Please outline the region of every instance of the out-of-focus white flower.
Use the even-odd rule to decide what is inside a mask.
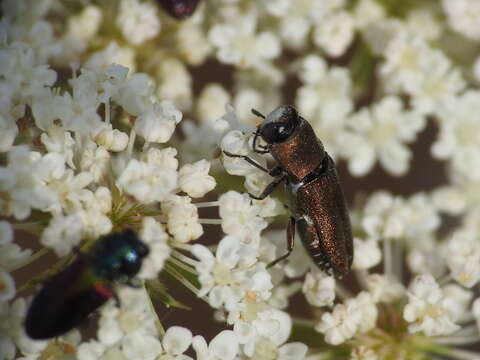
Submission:
[[[165,231],[162,225],[157,222],[153,217],[144,217],[142,224],[142,228],[140,234],[142,241],[148,244],[150,251],[149,255],[142,262],[142,267],[139,276],[142,278],[156,278],[158,273],[162,270],[165,262],[169,258],[171,250],[167,243],[168,235]]]
[[[49,160],[35,155],[31,154],[26,146],[17,146],[11,148],[8,153],[8,163],[7,167],[0,167],[0,192],[5,193],[5,198],[0,199],[0,205],[3,215],[8,216],[13,216],[17,219],[24,219],[29,216],[32,208],[37,209],[44,210],[56,203],[58,200],[57,194],[46,186],[42,179],[46,169],[52,169],[52,166],[48,164]]]
[[[357,27],[361,29],[367,26],[372,23],[377,22],[385,16],[385,11],[383,7],[378,3],[374,0],[360,0],[357,4],[354,10],[355,23]]]
[[[12,146],[18,133],[18,128],[14,120],[10,118],[10,117],[6,115],[0,114],[0,152],[5,152],[9,150]]]
[[[354,258],[352,268],[357,270],[368,269],[373,267],[379,264],[382,258],[382,253],[379,247],[377,239],[373,239],[362,240],[358,238],[354,238]]]
[[[198,97],[196,108],[196,112],[201,122],[212,122],[222,117],[225,113],[225,105],[230,102],[230,95],[222,85],[217,83],[210,83],[203,88]]]
[[[478,57],[475,61],[473,65],[472,71],[474,76],[478,83],[479,81],[480,83],[480,57]]]
[[[135,45],[138,45],[151,38],[156,36],[160,32],[161,24],[158,16],[156,7],[149,3],[142,3],[137,0],[121,0],[119,13],[116,20],[117,26],[121,29],[124,36],[129,42]]]
[[[147,142],[163,143],[168,141],[172,135],[176,125],[182,120],[182,113],[174,107],[173,103],[164,100],[163,102],[154,104],[146,111],[138,117],[135,123],[134,128],[138,135],[142,136]]]
[[[372,296],[372,297],[375,302],[379,302],[390,303],[400,299],[405,293],[404,287],[398,282],[383,275],[379,274],[370,274],[366,279],[366,287]]]
[[[399,197],[395,197],[384,191],[374,193],[370,196],[364,208],[364,217],[362,221],[363,228],[370,237],[374,239],[401,239],[405,240],[410,244],[414,244],[418,248],[422,247],[426,248],[433,233],[440,226],[440,218],[429,198],[424,193],[418,193],[412,197],[405,200]],[[418,238],[424,238],[424,241],[419,245],[417,242]]]
[[[78,15],[69,17],[68,22],[67,36],[75,37],[86,41],[93,37],[97,32],[100,26],[102,19],[103,14],[100,8],[94,5],[89,5],[84,7],[82,11]]]
[[[444,257],[454,279],[464,286],[470,288],[474,286],[480,279],[480,245],[478,241],[478,236],[475,232],[465,228],[454,233],[450,240],[446,243],[444,251]]]
[[[101,69],[106,68],[112,64],[120,64],[128,68],[133,74],[136,70],[135,53],[132,48],[124,46],[119,46],[117,42],[113,41],[107,46],[103,49],[96,52],[92,53],[88,59],[85,63],[85,67],[91,69]]]
[[[73,247],[79,244],[84,234],[82,219],[80,215],[75,213],[67,216],[58,215],[53,217],[42,233],[40,241],[43,245],[53,249],[58,256],[61,257],[70,253]]]
[[[225,330],[215,336],[208,345],[204,338],[201,336],[196,336],[193,338],[192,345],[196,353],[196,360],[214,360],[216,359],[231,360],[235,359],[238,353],[238,340],[233,331]]]
[[[460,323],[469,320],[470,314],[468,313],[471,301],[472,301],[474,294],[471,290],[466,289],[458,284],[451,283],[444,286],[442,290],[445,296],[450,302],[448,306],[449,311],[452,313],[452,320]]]
[[[144,290],[132,289],[125,287],[118,288],[118,294],[122,304],[122,307],[117,307],[113,301],[108,303],[100,309],[101,315],[98,324],[97,336],[99,341],[105,345],[110,346],[114,345],[119,342],[126,340],[130,337],[139,334],[145,336],[156,335],[156,331],[154,319],[147,297],[148,296]],[[161,346],[158,350],[160,352]]]
[[[351,81],[349,73],[345,68],[335,67],[328,69],[325,60],[318,56],[314,55],[309,55],[302,60],[299,70],[299,76],[304,84],[297,92],[296,104],[302,117],[306,118],[321,139],[327,150],[334,157],[342,146],[339,140],[345,128],[345,119],[352,109],[353,105],[351,94]]]
[[[368,348],[364,345],[360,345],[352,350],[350,356],[350,360],[380,360],[379,354],[378,356],[373,349]]]
[[[335,13],[328,16],[324,19],[316,26],[313,36],[313,40],[315,44],[323,49],[329,56],[338,57],[344,53],[353,40],[355,23],[351,14],[345,11],[342,11]]]
[[[332,306],[335,298],[335,279],[319,271],[309,271],[306,275],[303,285],[302,290],[308,302],[312,305],[320,307],[323,306]]]
[[[182,62],[175,58],[166,58],[161,60],[156,72],[159,85],[156,92],[158,98],[168,100],[172,102],[182,110],[186,110],[191,107],[192,99],[192,79],[186,67]]]
[[[251,13],[237,18],[232,22],[224,24],[216,24],[210,29],[209,38],[212,43],[217,49],[217,58],[224,63],[237,65],[241,67],[247,67],[256,66],[265,61],[272,60],[280,55],[280,45],[277,38],[270,32],[266,32],[256,33],[257,29],[257,17]]]
[[[450,27],[469,38],[473,40],[480,40],[480,5],[477,1],[459,0],[442,0],[442,6],[447,16]]]
[[[208,40],[206,35],[201,25],[191,22],[187,22],[180,27],[176,33],[178,51],[187,62],[192,65],[200,65],[212,51],[213,46]]]
[[[480,138],[479,134],[480,128],[476,120],[479,109],[480,91],[471,90],[464,93],[463,95],[445,103],[443,110],[439,113],[440,123],[440,133],[438,138],[432,147],[432,154],[436,157],[442,159],[450,159],[454,171],[473,180],[480,180],[480,173],[477,164],[480,153]]]
[[[32,253],[32,251],[28,249],[24,250],[17,244],[13,242],[14,236],[14,232],[11,224],[6,221],[0,221],[0,268],[3,268],[7,270],[13,269],[13,268],[22,263],[28,259]]]
[[[0,268],[0,303],[2,302],[6,302],[12,299],[15,295],[16,290],[15,289],[15,282],[13,278],[9,273],[5,271]],[[0,332],[0,336],[1,338],[1,334]]]
[[[283,42],[289,47],[295,50],[302,49],[305,45],[311,27],[322,22],[329,13],[339,8],[344,4],[344,0],[334,1],[323,1],[321,2],[313,0],[276,0],[272,1],[265,1],[265,7],[268,13],[279,19],[279,28],[278,32]]]
[[[443,29],[437,18],[435,17],[433,9],[425,8],[420,8],[409,12],[407,20],[407,23],[411,30],[414,31],[422,36],[427,40],[436,40],[441,34]]]
[[[215,180],[212,176],[208,175],[210,168],[210,163],[206,160],[203,159],[193,164],[187,164],[182,167],[179,171],[179,175],[178,184],[182,191],[183,191],[192,197],[201,197],[214,188],[216,184]]]
[[[412,283],[409,289],[408,295],[409,301],[404,309],[403,316],[406,321],[410,323],[408,329],[410,333],[413,333],[421,331],[428,336],[448,335],[460,329],[460,327],[453,322],[453,315],[448,306],[448,300],[441,290],[433,277],[429,274],[417,276]]]
[[[412,142],[425,125],[425,118],[414,111],[405,111],[399,97],[385,97],[371,109],[362,109],[348,120],[348,124],[351,134],[345,133],[342,140],[344,144],[350,144],[340,149],[342,153],[348,160],[348,166],[351,173],[357,176],[365,175],[371,170],[377,157],[382,166],[390,173],[397,176],[403,175],[408,171],[411,154],[406,144]]]
[[[25,331],[24,322],[27,310],[27,304],[24,298],[17,298],[10,306],[6,303],[0,303],[0,338],[4,338],[3,342],[7,344],[7,349],[8,351],[11,345],[10,341],[14,341],[20,352],[22,354],[28,359],[35,359],[39,357],[41,353],[47,346],[49,342],[42,340],[42,341],[30,339]]]
[[[203,233],[203,228],[199,222],[198,211],[197,207],[193,204],[191,204],[191,199],[185,195],[184,197],[176,196],[170,198],[162,203],[162,209],[167,216],[167,220],[168,232],[173,235],[174,239],[180,242],[186,243],[199,238]]]

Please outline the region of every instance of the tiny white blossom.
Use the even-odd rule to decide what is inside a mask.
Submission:
[[[409,301],[404,309],[403,316],[406,321],[410,323],[408,328],[410,333],[422,331],[428,336],[448,335],[460,329],[460,327],[453,322],[453,315],[448,308],[448,299],[446,298],[433,277],[429,273],[415,278],[409,289],[408,295]]]
[[[225,113],[225,105],[230,102],[230,96],[224,87],[220,84],[214,83],[210,83],[202,89],[201,93],[199,94],[196,106],[196,112],[198,115],[200,121],[204,122],[213,121],[218,119],[222,117]]]
[[[127,134],[117,129],[112,129],[110,124],[108,127],[103,130],[96,136],[95,140],[97,143],[99,145],[110,151],[117,152],[123,151],[127,146],[129,138]]]
[[[442,6],[447,16],[450,27],[473,40],[480,40],[480,5],[477,1],[459,0],[442,0]]]
[[[354,36],[354,19],[347,11],[341,11],[328,16],[317,25],[314,32],[314,43],[318,46],[324,49],[329,56],[336,57],[341,56],[346,50],[352,41]]]
[[[138,117],[135,123],[134,128],[138,135],[142,136],[147,142],[163,143],[168,141],[172,135],[176,125],[182,120],[182,113],[174,107],[172,103],[168,101],[164,101],[161,103],[152,105],[148,110]]]
[[[142,3],[137,0],[122,0],[120,3],[120,8],[116,23],[121,30],[126,39],[133,44],[137,45],[157,35],[160,31],[161,24],[157,14],[157,10],[152,4],[146,3]]]
[[[405,294],[405,290],[403,286],[398,282],[383,275],[379,274],[369,274],[366,280],[366,287],[372,296],[372,297],[375,302],[381,302],[388,303],[393,302],[400,299]]]
[[[142,241],[148,245],[150,251],[149,256],[143,259],[142,266],[139,276],[142,278],[155,278],[162,269],[166,260],[170,255],[171,250],[167,243],[168,235],[165,231],[162,225],[157,222],[153,217],[144,217],[142,224],[142,228],[140,234]]]
[[[179,172],[179,176],[178,183],[180,188],[191,197],[201,197],[214,188],[216,184],[215,180],[212,176],[208,175],[210,168],[210,163],[206,160],[201,160],[193,164],[187,164],[182,167]]]
[[[217,49],[217,58],[222,62],[229,64],[235,64],[241,67],[257,66],[262,62],[276,58],[280,53],[280,45],[273,33],[267,32],[256,33],[257,23],[256,15],[251,14],[235,18],[233,23],[223,24],[216,24],[210,30],[209,35],[209,39]]]
[[[219,213],[222,220],[222,228],[225,233],[232,235],[238,236],[246,242],[251,242],[257,240],[261,231],[266,228],[267,223],[263,218],[259,216],[259,208],[251,204],[251,200],[248,194],[241,194],[230,190],[219,198]]]
[[[11,274],[5,271],[0,268],[0,303],[2,302],[6,302],[12,299],[15,295],[15,282]],[[1,338],[1,333],[0,336]]]
[[[167,359],[172,358],[180,360],[186,360],[191,358],[183,354],[190,346],[192,342],[193,338],[192,334],[190,330],[186,328],[178,326],[173,326],[168,328],[162,340],[163,354],[160,355],[160,359]]]
[[[331,313],[325,312],[322,316],[320,322],[316,325],[315,329],[320,332],[325,334],[325,341],[330,344],[335,345],[339,345],[352,337],[356,333],[358,326],[359,318],[355,311],[355,307],[353,303],[346,303],[344,304],[337,304]]]
[[[364,269],[368,269],[373,267],[379,264],[382,258],[382,253],[378,244],[378,240],[372,239],[362,240],[358,238],[354,238],[354,258],[352,268],[359,270]]]
[[[451,276],[462,285],[469,288],[473,287],[480,279],[480,245],[478,242],[478,235],[473,231],[466,229],[455,232],[445,245],[444,256],[447,264],[451,272]]]
[[[152,202],[165,200],[177,187],[177,172],[173,169],[157,167],[153,164],[147,163],[132,159],[123,170],[117,179],[117,186],[133,196],[141,202],[147,204]]]
[[[67,32],[68,36],[79,38],[83,40],[88,40],[94,36],[97,32],[101,24],[103,14],[101,10],[98,6],[93,5],[89,5],[84,7],[82,11],[76,16],[71,16],[68,20],[68,28]]]
[[[186,110],[191,107],[192,99],[192,79],[186,67],[186,65],[176,58],[164,58],[160,63],[157,69],[157,77],[159,85],[156,92],[158,98],[168,100],[172,102],[182,110]]]
[[[203,233],[203,228],[199,222],[198,211],[197,207],[191,203],[191,199],[188,197],[175,196],[162,203],[162,210],[164,210],[167,216],[167,224],[169,233],[173,235],[174,239],[180,242],[186,243],[199,238]]]
[[[320,307],[323,306],[332,306],[335,298],[335,280],[333,277],[325,275],[323,272],[317,271],[311,271],[307,273],[303,284],[302,290],[305,295],[308,302],[312,305]]]
[[[73,247],[79,244],[84,234],[84,226],[80,215],[75,213],[67,216],[58,215],[53,217],[42,233],[40,241],[43,245],[53,249],[58,256],[61,257],[70,253]]]
[[[398,97],[385,97],[371,109],[363,109],[349,119],[348,123],[351,133],[344,135],[343,141],[352,145],[342,148],[342,153],[349,161],[349,171],[356,176],[364,175],[371,170],[377,157],[382,166],[391,174],[397,176],[403,175],[408,171],[411,154],[406,144],[413,141],[418,133],[425,125],[424,117],[413,111],[404,111],[402,103]]]
[[[196,353],[196,360],[214,360],[218,359],[227,360],[233,360],[236,358],[238,351],[238,341],[233,331],[225,330],[215,336],[208,345],[204,338],[201,336],[196,336],[193,338],[192,345]]]

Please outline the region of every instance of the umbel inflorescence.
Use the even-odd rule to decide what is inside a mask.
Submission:
[[[5,0],[1,2],[0,51],[0,359],[222,359],[479,359],[480,351],[478,283],[480,279],[480,90],[480,54],[480,3],[473,0],[412,1],[366,0],[157,0]],[[267,168],[269,158],[252,152],[252,139],[259,119],[250,112],[253,107],[266,114],[283,103],[292,103],[311,125],[327,151],[342,168],[341,178],[381,174],[388,180],[370,193],[354,185],[346,191],[356,199],[349,204],[353,231],[354,258],[350,274],[339,281],[316,268],[298,240],[291,257],[269,268],[268,264],[285,252],[286,202],[281,190],[263,200],[252,199],[248,193],[258,196],[273,179],[241,158],[225,156],[224,152],[248,156]],[[116,286],[117,297],[98,309],[95,332],[89,335],[77,328],[56,339],[35,341],[26,336],[24,322],[32,297],[45,281],[67,268],[79,253],[88,253],[101,237],[130,227],[150,249],[142,263],[139,288]],[[211,321],[225,328],[216,335],[197,334],[198,323],[176,325],[174,316],[165,321],[163,303],[177,311],[203,312],[211,308]],[[388,188],[390,179],[408,179],[417,156],[443,166],[444,174],[431,173],[429,162],[415,181],[415,191],[397,193]],[[203,300],[202,309],[188,309],[163,282],[167,277]],[[413,145],[426,130],[431,138],[427,154],[420,154]],[[426,178],[445,176],[435,187],[424,187]],[[195,9],[179,8],[182,20],[170,16],[181,2]],[[217,235],[204,236],[206,226],[217,227]],[[214,217],[203,216],[204,208],[213,208]]]

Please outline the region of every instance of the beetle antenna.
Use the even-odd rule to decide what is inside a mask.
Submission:
[[[255,109],[251,109],[252,113],[257,116],[262,118],[265,119],[265,116],[259,112],[259,111]]]

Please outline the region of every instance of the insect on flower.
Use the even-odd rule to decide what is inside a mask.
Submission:
[[[196,9],[197,6],[200,0],[158,0],[158,2],[162,8],[172,16],[178,19],[184,19],[192,15]]]
[[[294,246],[295,226],[303,243],[314,263],[330,275],[341,277],[348,273],[353,259],[353,247],[350,221],[345,201],[333,160],[325,151],[322,144],[315,134],[310,124],[300,116],[295,108],[289,105],[281,105],[266,117],[252,108],[254,114],[264,119],[258,127],[253,140],[253,151],[261,154],[270,153],[277,162],[277,166],[270,170],[265,168],[247,156],[224,152],[227,156],[242,158],[257,168],[268,173],[275,178],[264,190],[260,196],[249,195],[253,198],[260,200],[266,198],[280,183],[284,182],[290,201],[291,216],[287,228],[287,253],[269,264],[269,267],[288,257]],[[259,135],[265,141],[266,145],[257,144]]]
[[[81,253],[62,271],[47,280],[40,292],[35,296],[31,304],[26,317],[25,327],[27,335],[33,339],[45,339],[61,335],[78,326],[94,311],[112,297],[119,301],[113,287],[114,283],[121,283],[134,287],[138,287],[138,282],[135,276],[140,270],[143,258],[149,254],[149,248],[137,236],[134,231],[127,229],[120,233],[113,233],[102,237],[96,242],[88,253]]]

